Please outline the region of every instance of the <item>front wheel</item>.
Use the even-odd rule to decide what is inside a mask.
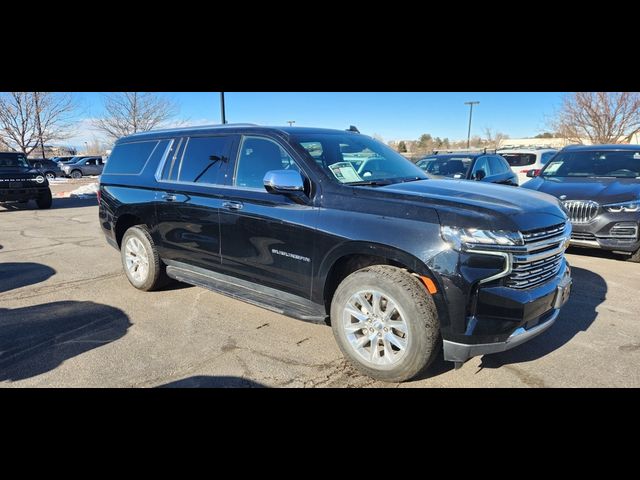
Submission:
[[[438,353],[439,323],[434,301],[419,279],[402,269],[386,265],[375,265],[355,272],[349,276],[338,286],[331,304],[331,322],[334,335],[342,352],[359,370],[375,379],[391,382],[400,382],[411,379],[430,364]]]
[[[51,189],[47,189],[40,197],[38,197],[36,201],[38,208],[43,209],[47,209],[51,208],[52,204],[52,194],[50,190]]]
[[[121,245],[121,257],[124,270],[127,277],[130,283],[139,290],[148,291],[156,290],[167,283],[166,268],[158,255],[156,247],[150,234],[146,227],[142,225],[138,225],[130,228],[124,234]]]
[[[45,177],[50,181],[55,179],[56,177],[55,173],[50,171],[45,173]]]

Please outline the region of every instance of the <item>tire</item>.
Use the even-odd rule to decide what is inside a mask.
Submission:
[[[73,170],[70,174],[71,178],[75,179],[79,179],[83,176],[81,171],[79,170]]]
[[[47,189],[46,192],[36,199],[36,201],[38,208],[43,209],[47,209],[51,208],[52,204],[52,195],[50,189]]]
[[[633,263],[640,263],[640,249],[639,249],[635,251],[631,256],[627,257],[627,261]]]
[[[439,323],[435,303],[419,279],[402,269],[386,265],[375,265],[356,271],[343,280],[337,288],[331,303],[331,323],[334,336],[344,356],[349,359],[358,370],[375,379],[388,382],[401,382],[411,379],[432,363],[439,351]],[[388,321],[383,319],[390,302],[394,302],[396,311]],[[366,307],[356,298],[359,293],[364,295],[363,300],[369,302]],[[373,291],[380,294],[381,301],[373,302]],[[376,318],[362,312],[372,308]],[[385,358],[392,359],[392,363],[384,364]],[[360,322],[351,312],[357,312]],[[366,325],[366,335],[360,327]],[[352,342],[361,344],[359,350]],[[374,340],[377,348],[372,350]],[[377,312],[373,303],[378,303]]]
[[[153,240],[146,227],[142,225],[138,225],[128,229],[124,234],[121,245],[121,258],[124,271],[130,283],[136,288],[143,291],[153,291],[167,284],[169,279],[166,274],[166,267],[159,257]],[[135,268],[136,259],[138,259],[138,268]]]
[[[45,176],[47,179],[48,180],[52,180],[56,178],[56,174],[54,172],[48,171],[46,173],[45,171]]]

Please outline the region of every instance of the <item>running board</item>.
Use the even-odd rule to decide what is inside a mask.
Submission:
[[[314,323],[326,324],[327,317],[324,307],[302,297],[227,275],[174,261],[167,260],[167,275],[176,280],[208,289],[213,291],[283,315]]]

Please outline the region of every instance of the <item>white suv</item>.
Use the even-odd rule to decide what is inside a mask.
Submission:
[[[558,151],[554,149],[504,149],[497,152],[500,155],[505,158],[511,167],[512,171],[518,175],[519,185],[522,185],[529,180],[526,173],[530,170],[541,170],[546,164]]]

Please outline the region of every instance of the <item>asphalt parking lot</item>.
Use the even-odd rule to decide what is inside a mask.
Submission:
[[[96,199],[56,198],[51,210],[0,207],[0,387],[155,387],[160,386],[339,387],[640,387],[640,267],[605,253],[571,249],[568,257],[573,267],[574,289],[571,298],[554,327],[525,345],[508,352],[472,359],[457,371],[441,358],[418,379],[401,385],[380,383],[356,373],[342,358],[329,327],[301,322],[195,287],[177,284],[161,292],[141,293],[129,285],[121,270],[119,253],[107,245],[98,227]],[[66,185],[56,185],[53,192],[62,190]]]

